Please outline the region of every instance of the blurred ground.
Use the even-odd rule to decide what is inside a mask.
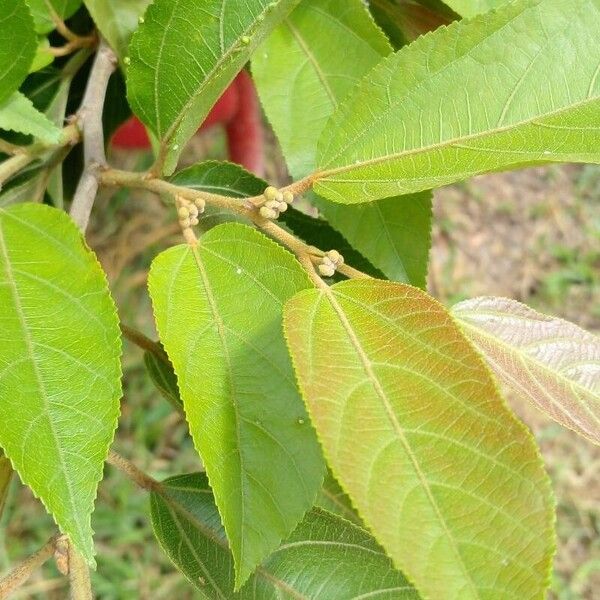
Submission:
[[[600,331],[600,167],[555,167],[483,177],[436,193],[430,291],[449,304],[466,297],[484,294],[511,296],[541,310],[560,315],[596,332]],[[535,433],[555,487],[558,505],[558,548],[552,598],[567,600],[600,598],[600,450],[545,418],[537,410],[514,401],[513,406]],[[196,597],[155,544],[147,515],[147,497],[112,469],[107,468],[93,519],[98,553],[98,569],[94,575],[94,592],[102,599],[183,600]],[[97,205],[90,240],[107,272],[123,321],[153,336],[151,311],[145,289],[146,271],[153,256],[165,245],[179,241],[173,215],[153,196],[120,194],[103,196]],[[126,342],[124,362],[124,397],[115,448],[157,478],[200,468],[183,423],[147,380],[139,351]],[[14,483],[9,506],[2,519],[7,526],[7,536],[0,540],[0,572],[42,545],[53,531],[52,521],[28,491]],[[14,598],[64,599],[64,580],[50,564]],[[222,139],[213,135],[209,143],[204,137],[196,141],[191,156],[222,155]],[[274,144],[270,144],[269,179],[274,182],[283,171]],[[143,168],[139,158],[120,156],[118,161],[126,168]]]

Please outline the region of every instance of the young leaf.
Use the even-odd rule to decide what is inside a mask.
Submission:
[[[461,17],[440,0],[371,0],[369,7],[376,21],[386,33],[395,48],[399,48],[413,41],[418,37],[443,25],[447,25]]]
[[[390,560],[367,532],[336,516],[321,509],[312,509],[291,535],[262,565],[238,593],[234,592],[233,569],[231,556],[207,478],[202,473],[170,477],[151,493],[151,512],[154,531],[163,549],[176,566],[201,593],[202,597],[210,599],[263,600],[295,599],[344,600],[373,597],[401,600],[418,600],[418,595],[402,575],[394,570]]]
[[[492,297],[481,297],[459,303],[452,310],[466,334],[482,353],[500,380],[517,393],[533,402],[536,406],[559,423],[575,431],[596,444],[600,444],[600,339],[567,321],[541,314],[525,305],[511,299]]]
[[[493,12],[434,31],[388,58],[371,71],[330,119],[319,143],[315,192],[339,203],[359,203],[444,185],[481,173],[557,161],[600,162],[600,45],[597,41],[600,24],[600,0],[517,0]]]
[[[281,328],[283,303],[299,291],[310,286],[307,275],[292,255],[251,227],[229,223],[211,229],[196,247],[180,246],[169,249],[154,260],[149,277],[149,286],[160,338],[175,368],[190,430],[211,482],[235,560],[237,586],[241,585],[255,568],[294,528],[313,503],[322,481],[324,467],[319,446],[296,387]]]
[[[116,0],[84,0],[84,3],[97,26],[108,43],[115,51],[121,60],[126,57],[131,36],[139,25],[139,21],[151,0]]]
[[[362,522],[352,506],[351,502],[349,498],[342,489],[329,470],[328,470],[320,492],[315,504],[354,523],[362,526]]]
[[[0,0],[0,103],[2,103],[16,91],[29,72],[29,68],[35,55],[37,46],[37,39],[31,14],[25,0]]]
[[[531,435],[505,406],[485,365],[440,304],[416,288],[390,282],[349,280],[324,289],[304,290],[285,305],[284,322],[286,336],[301,389],[331,470],[351,499],[353,506],[395,563],[427,598],[467,600],[481,598],[541,598],[547,585],[553,550],[553,504],[549,482]]]
[[[247,0],[243,2],[226,2],[222,0],[207,0],[199,6],[197,0],[155,0],[146,11],[145,20],[133,37],[130,47],[131,63],[128,73],[128,88],[130,104],[134,112],[156,135],[160,141],[159,163],[166,159],[165,172],[172,173],[183,146],[194,133],[220,95],[247,61],[264,36],[297,4],[298,0]]]
[[[0,517],[2,516],[9,490],[13,472],[10,462],[4,455],[0,449]]]
[[[64,20],[73,15],[81,5],[82,0],[27,0],[33,17],[36,32],[40,34],[46,34],[55,29],[55,25],[52,12],[61,19]]]
[[[314,170],[317,141],[328,120],[342,101],[366,73],[391,52],[391,47],[382,32],[376,26],[361,0],[316,0],[301,4],[267,40],[253,58],[253,71],[263,105],[279,139],[291,173],[298,179]],[[311,198],[331,224],[363,255],[387,277],[424,286],[430,239],[431,197],[429,193],[363,206],[359,209],[338,206],[319,198]],[[336,40],[336,52],[331,52],[331,40]],[[290,70],[299,75],[289,78]],[[347,261],[357,267],[348,256],[344,255]]]
[[[33,136],[48,144],[56,144],[60,141],[61,131],[56,125],[34,107],[30,99],[19,92],[14,92],[10,97],[0,104],[0,129],[9,130]]]
[[[105,277],[94,255],[85,245],[77,228],[65,213],[44,205],[22,204],[0,211],[0,409],[4,423],[0,431],[0,443],[21,478],[43,502],[58,524],[88,561],[94,562],[90,518],[105,459],[116,428],[120,394],[120,334],[115,308],[109,293]]]

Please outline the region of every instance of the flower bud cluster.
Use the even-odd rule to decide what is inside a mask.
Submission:
[[[179,223],[183,230],[189,229],[194,226],[198,225],[199,221],[199,214],[205,211],[205,202],[202,198],[197,198],[192,201],[179,196],[176,201]]]
[[[337,269],[339,267],[344,264],[344,258],[337,250],[331,250],[326,252],[324,256],[320,258],[320,262],[317,264],[317,268],[321,276],[328,277],[332,277]]]
[[[258,210],[261,216],[267,219],[277,219],[281,213],[286,211],[289,205],[294,201],[294,197],[292,193],[288,191],[281,191],[272,186],[268,186],[263,195],[264,201]]]

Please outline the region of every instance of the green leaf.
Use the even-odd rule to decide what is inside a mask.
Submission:
[[[206,161],[179,171],[169,180],[173,183],[198,190],[240,198],[252,197],[263,193],[268,184],[262,179],[233,163],[213,161]],[[373,276],[382,276],[383,274],[353,248],[349,244],[345,239],[324,220],[311,217],[291,207],[287,211],[281,214],[279,220],[283,223],[295,234],[309,244],[326,250],[334,248],[341,252],[349,264]],[[207,207],[206,212],[200,216],[200,228],[207,229],[221,222],[229,222],[235,220],[249,224],[248,219]]]
[[[139,21],[151,0],[109,0],[84,0],[84,3],[98,28],[109,44],[115,51],[121,60],[126,57],[131,36],[138,27]]]
[[[0,104],[12,95],[18,88],[27,75],[36,52],[37,42],[32,16],[25,0],[0,0]]]
[[[575,431],[596,444],[600,444],[600,339],[569,322],[539,313],[525,305],[511,299],[492,297],[481,297],[456,304],[452,311],[467,335],[482,353],[500,380],[520,396],[529,400],[541,410],[559,423]]]
[[[319,290],[304,290],[287,303],[284,312],[284,327],[300,387],[332,472],[350,497],[361,518],[394,561],[425,597],[439,599],[541,598],[548,583],[553,547],[553,503],[549,481],[531,435],[506,407],[486,367],[444,308],[421,290],[400,284],[371,280],[350,280]]]
[[[10,130],[33,136],[48,144],[57,144],[60,140],[62,131],[42,113],[37,110],[29,99],[19,92],[15,92],[9,98],[0,104],[0,129]]]
[[[147,370],[153,383],[163,396],[167,400],[175,407],[180,409],[183,405],[179,392],[176,375],[172,365],[166,356],[162,357],[158,353],[147,351],[144,354],[144,363]]]
[[[503,5],[508,3],[511,0],[445,0],[446,4],[462,16],[465,17],[471,17],[488,11],[492,9],[498,8]]]
[[[235,560],[237,586],[241,585],[255,568],[293,529],[313,503],[322,480],[324,468],[319,446],[296,387],[281,328],[283,302],[310,285],[307,275],[291,254],[255,230],[243,225],[230,223],[215,227],[205,234],[197,247],[177,246],[162,253],[153,262],[149,278],[149,286],[160,338],[175,368],[190,430],[211,482]]]
[[[600,162],[600,45],[597,38],[600,27],[600,0],[520,0],[469,21],[459,21],[425,36],[385,60],[370,73],[331,118],[319,144],[316,192],[339,203],[357,203],[419,191],[455,182],[480,173],[553,162]]]
[[[317,141],[327,122],[338,106],[365,74],[391,52],[391,48],[382,32],[377,28],[361,0],[315,0],[301,4],[267,40],[253,58],[253,72],[263,105],[279,139],[291,173],[298,179],[314,170]],[[362,205],[360,209],[339,206],[318,198],[311,199],[335,228],[386,277],[424,286],[430,239],[431,199],[429,193],[400,199],[388,199],[374,205]],[[336,247],[354,267],[361,268],[342,248]],[[336,40],[336,52],[331,52],[331,40]]]
[[[395,48],[399,48],[413,41],[418,37],[443,25],[448,24],[461,17],[439,0],[371,0],[369,6],[376,21],[387,34]]]
[[[38,41],[38,44],[35,55],[29,69],[29,73],[34,73],[52,64],[54,60],[54,56],[49,52],[50,46],[49,39],[44,37]]]
[[[0,411],[3,416],[3,426],[0,430],[0,443],[21,478],[43,502],[63,532],[67,534],[88,562],[93,563],[92,531],[90,521],[98,483],[102,477],[103,464],[117,424],[120,394],[120,333],[114,305],[103,273],[93,253],[88,249],[75,225],[64,212],[43,205],[22,204],[0,211],[0,384]]]
[[[347,496],[329,470],[328,470],[316,503],[317,505],[354,523],[362,526],[362,521],[353,508],[349,497]]]
[[[41,34],[46,34],[55,29],[55,25],[52,16],[48,3],[50,3],[55,13],[61,20],[65,20],[75,13],[82,3],[82,0],[27,0],[33,17],[36,31]]]
[[[314,0],[300,4],[283,23],[267,39],[252,58],[252,70],[263,106],[276,133],[290,171],[294,177],[302,177],[314,170],[317,141],[331,115],[341,100],[352,90],[365,74],[391,52],[389,42],[375,24],[361,0]],[[331,50],[335,42],[335,53]]]
[[[288,539],[261,565],[239,593],[234,592],[233,569],[231,556],[206,476],[199,473],[168,478],[151,496],[151,512],[154,531],[163,549],[177,567],[200,592],[203,599],[276,600],[284,599],[345,600],[373,597],[401,600],[418,599],[418,595],[402,575],[394,570],[389,559],[368,533],[346,521],[321,509],[312,509]]]
[[[0,517],[2,516],[4,508],[10,487],[10,485],[12,478],[13,470],[11,465],[9,459],[4,456],[2,451],[0,449]]]
[[[371,203],[354,206],[346,206],[319,200],[318,206],[329,222],[333,224],[353,246],[357,248],[390,279],[413,284],[418,287],[425,288],[431,241],[432,193],[427,191],[416,194],[385,199]]]
[[[145,22],[134,35],[130,46],[131,64],[128,70],[128,91],[131,107],[136,114],[156,135],[160,141],[159,161],[166,159],[165,171],[170,174],[175,168],[177,159],[184,145],[195,132],[211,108],[268,32],[297,4],[298,0],[247,0],[243,2],[227,2],[223,0],[207,0],[199,7],[197,0],[155,0],[146,11]]]

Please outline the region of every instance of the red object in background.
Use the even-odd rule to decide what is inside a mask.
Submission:
[[[246,71],[241,71],[226,90],[214,106],[200,127],[199,131],[218,124],[225,125],[230,160],[239,164],[259,175],[264,175],[263,138],[260,107],[254,83]],[[144,149],[150,147],[150,142],[144,126],[136,117],[132,117],[121,125],[112,137],[112,143],[115,147],[130,149]]]

